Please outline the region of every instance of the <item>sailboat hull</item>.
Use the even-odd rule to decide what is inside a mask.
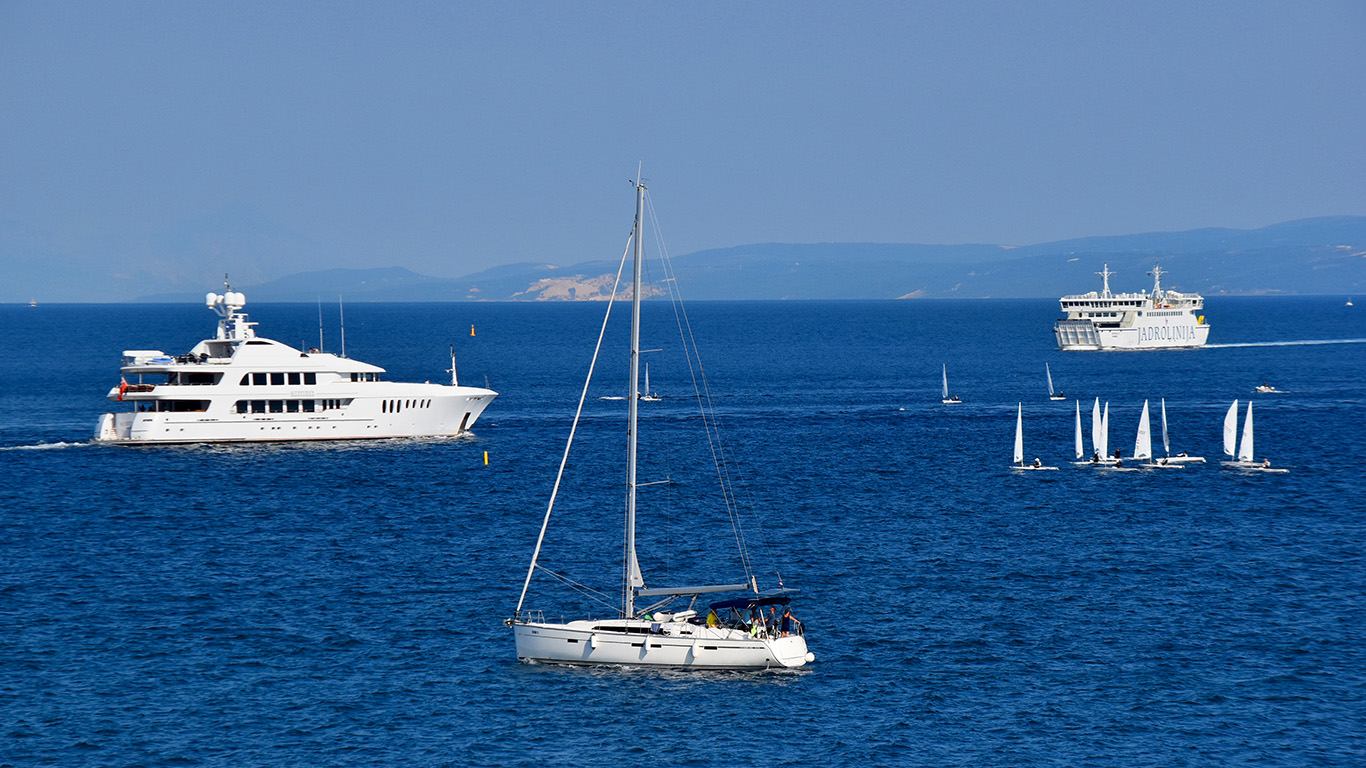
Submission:
[[[1167,464],[1207,463],[1204,457],[1191,456],[1172,456],[1167,458]]]
[[[753,637],[739,630],[721,627],[715,628],[675,622],[632,622],[632,631],[601,631],[599,622],[577,621],[567,624],[513,623],[518,660],[529,663],[545,663],[587,666],[617,666],[727,670],[761,670],[777,668],[799,668],[814,660],[802,636],[770,637]]]

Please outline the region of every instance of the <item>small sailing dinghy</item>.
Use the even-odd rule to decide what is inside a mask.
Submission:
[[[1191,456],[1183,451],[1174,456],[1170,452],[1170,445],[1168,431],[1167,416],[1164,397],[1161,401],[1161,416],[1162,438],[1166,464],[1205,463],[1205,458],[1200,456]]]
[[[1264,458],[1260,463],[1255,460],[1253,405],[1249,400],[1241,438],[1237,442],[1237,452],[1235,460],[1222,462],[1223,466],[1244,471],[1280,474],[1288,473],[1289,469],[1272,467],[1269,458]],[[1234,447],[1236,435],[1238,402],[1236,399],[1227,411],[1224,421],[1223,437],[1224,451],[1227,456],[1234,457]]]
[[[946,405],[953,404],[961,404],[961,399],[957,394],[950,395],[947,374],[947,367],[944,363],[942,374],[942,391],[941,402]]]
[[[623,256],[556,478],[513,618],[505,622],[514,632],[517,659],[530,663],[550,663],[587,666],[635,666],[697,670],[754,670],[801,667],[815,660],[808,650],[801,623],[790,615],[791,589],[761,592],[737,522],[727,473],[718,464],[717,472],[740,550],[744,578],[721,584],[647,588],[637,555],[636,520],[638,487],[652,483],[637,483],[640,326],[645,198],[646,186],[637,179],[635,220],[630,242]],[[542,611],[523,610],[533,576],[540,570],[565,582],[602,595],[540,565],[542,547],[570,453],[628,254],[634,252],[633,261],[624,547],[620,586],[621,604],[615,616],[555,622],[546,620]],[[738,597],[709,602],[714,594],[739,593]],[[715,426],[708,426],[708,439],[715,455]],[[763,616],[766,607],[772,620]]]
[[[1046,364],[1046,376],[1049,394],[1049,400],[1054,401],[1061,401],[1067,399],[1066,395],[1061,392],[1055,392],[1054,384],[1051,375],[1051,371],[1047,362]]]
[[[1075,407],[1074,451],[1075,459],[1072,464],[1080,466],[1090,465],[1092,462],[1085,457],[1084,445],[1079,401],[1075,401]]]
[[[1040,459],[1036,457],[1032,464],[1025,464],[1024,460],[1022,432],[1022,403],[1017,403],[1017,418],[1014,444],[1012,469],[1023,471],[1057,470],[1058,467],[1043,465]]]
[[[1087,465],[1101,467],[1114,465],[1118,462],[1117,458],[1108,455],[1108,403],[1106,403],[1103,416],[1100,402],[1097,397],[1093,403],[1091,418],[1091,435],[1092,455],[1089,461],[1083,463]]]
[[[1145,399],[1137,431],[1133,457],[1134,461],[1143,462],[1139,466],[1143,468],[1154,469],[1184,469],[1183,465],[1168,463],[1165,458],[1153,462],[1149,409],[1149,402]]]
[[[645,369],[644,388],[640,395],[641,402],[658,402],[662,399],[657,393],[653,391],[650,384],[649,367],[647,362]]]

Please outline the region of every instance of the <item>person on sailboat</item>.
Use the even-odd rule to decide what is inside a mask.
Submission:
[[[783,637],[790,636],[795,618],[792,614],[790,608],[785,608],[784,612],[781,619],[780,634]]]
[[[1269,460],[1269,457],[1265,457],[1262,463],[1262,468],[1270,468],[1271,464]]]
[[[1037,457],[1033,460],[1033,466],[1037,468],[1042,466],[1041,458]]]

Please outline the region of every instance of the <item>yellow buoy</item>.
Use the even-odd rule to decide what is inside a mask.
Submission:
[[[483,462],[484,466],[489,466],[489,456],[488,451],[483,451]]]
[[[476,336],[475,328],[474,324],[471,324],[470,330],[470,334],[471,338]]]

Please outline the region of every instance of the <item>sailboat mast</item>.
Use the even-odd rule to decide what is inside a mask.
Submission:
[[[634,234],[632,293],[632,316],[630,354],[630,380],[628,396],[628,423],[627,492],[625,535],[625,554],[623,588],[623,618],[631,618],[634,614],[634,590],[640,578],[635,548],[637,485],[637,454],[641,302],[643,263],[643,212],[645,187],[638,173],[636,183],[636,210]]]

